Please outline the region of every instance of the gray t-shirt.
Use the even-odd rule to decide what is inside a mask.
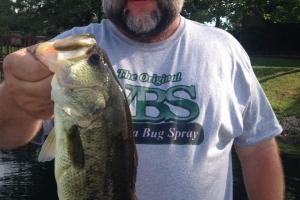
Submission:
[[[204,25],[181,17],[180,28],[169,38],[161,42],[153,43],[142,43],[132,40],[120,33],[117,29],[109,20],[105,19],[99,24],[91,24],[85,27],[77,27],[58,36],[63,37],[73,34],[89,33],[94,34],[100,47],[106,50],[121,84],[123,84],[129,101],[134,123],[134,135],[136,140],[139,160],[137,179],[137,195],[139,200],[226,200],[232,199],[232,177],[231,148],[234,143],[244,146],[252,145],[280,134],[282,130],[263,91],[254,74],[247,54],[236,40],[229,34],[222,30]],[[50,122],[45,122],[45,132]]]

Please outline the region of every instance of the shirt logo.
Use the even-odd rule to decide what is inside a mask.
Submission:
[[[180,72],[173,75],[156,75],[158,74],[150,75],[147,73],[135,74],[128,71],[118,69],[118,79],[126,79],[135,82],[140,81],[145,83],[146,80],[154,85],[153,87],[146,87],[137,85],[125,84],[125,88],[127,93],[127,98],[130,105],[133,121],[134,136],[137,144],[165,144],[188,145],[198,145],[202,143],[204,139],[204,133],[203,128],[200,124],[192,122],[199,116],[199,107],[196,101],[196,90],[194,85],[175,85],[165,90],[157,87],[154,87],[169,82],[180,82],[182,78],[182,73]]]

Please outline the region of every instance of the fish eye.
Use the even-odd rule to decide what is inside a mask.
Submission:
[[[90,54],[90,58],[89,56],[88,62],[93,65],[98,65],[100,61],[100,55],[95,53],[91,55]]]

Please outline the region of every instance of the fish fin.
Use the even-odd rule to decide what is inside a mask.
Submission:
[[[84,166],[84,152],[81,139],[80,137],[78,128],[80,128],[76,125],[72,125],[70,129],[67,132],[67,147],[68,153],[74,166],[78,168],[83,168]]]
[[[138,200],[138,199],[135,193],[133,192],[131,196],[131,199],[134,200]]]
[[[45,141],[42,146],[41,150],[38,157],[38,161],[41,162],[50,161],[54,159],[55,158],[56,146],[56,135],[54,129],[55,128],[53,128],[47,137]]]

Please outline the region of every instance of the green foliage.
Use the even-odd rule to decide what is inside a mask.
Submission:
[[[101,5],[99,0],[71,0],[73,1],[67,0],[49,0],[39,9],[43,19],[42,23],[40,23],[43,27],[40,28],[47,33],[53,35],[76,26],[83,26],[93,22],[99,21],[101,17]]]
[[[7,12],[0,12],[0,22],[5,21],[6,26],[0,28],[0,34],[3,34],[8,31],[21,31],[26,34],[53,36],[65,30],[75,26],[82,26],[92,22],[100,21],[102,15],[101,10],[101,0],[30,0],[1,0],[1,4],[0,11],[4,10]]]
[[[215,22],[215,26],[231,30],[239,30],[246,27],[250,27],[264,22],[279,23],[300,23],[300,0],[288,0],[290,1],[282,0],[214,0],[187,0],[185,5],[183,14],[188,17],[195,20],[202,22]]]
[[[44,35],[53,36],[72,27],[86,25],[91,22],[99,22],[102,16],[101,7],[101,0],[1,0],[0,5],[0,34],[10,31],[21,31],[27,34]],[[236,0],[186,0],[182,14],[191,19],[201,22],[213,22],[218,27],[233,31],[238,31],[267,22],[276,23],[300,23],[300,0]]]
[[[1,23],[0,29],[0,33],[5,33],[9,31],[10,31],[11,28],[7,22],[9,22],[12,18],[14,11],[13,13],[12,2],[9,0],[1,0],[0,3],[0,25]]]

